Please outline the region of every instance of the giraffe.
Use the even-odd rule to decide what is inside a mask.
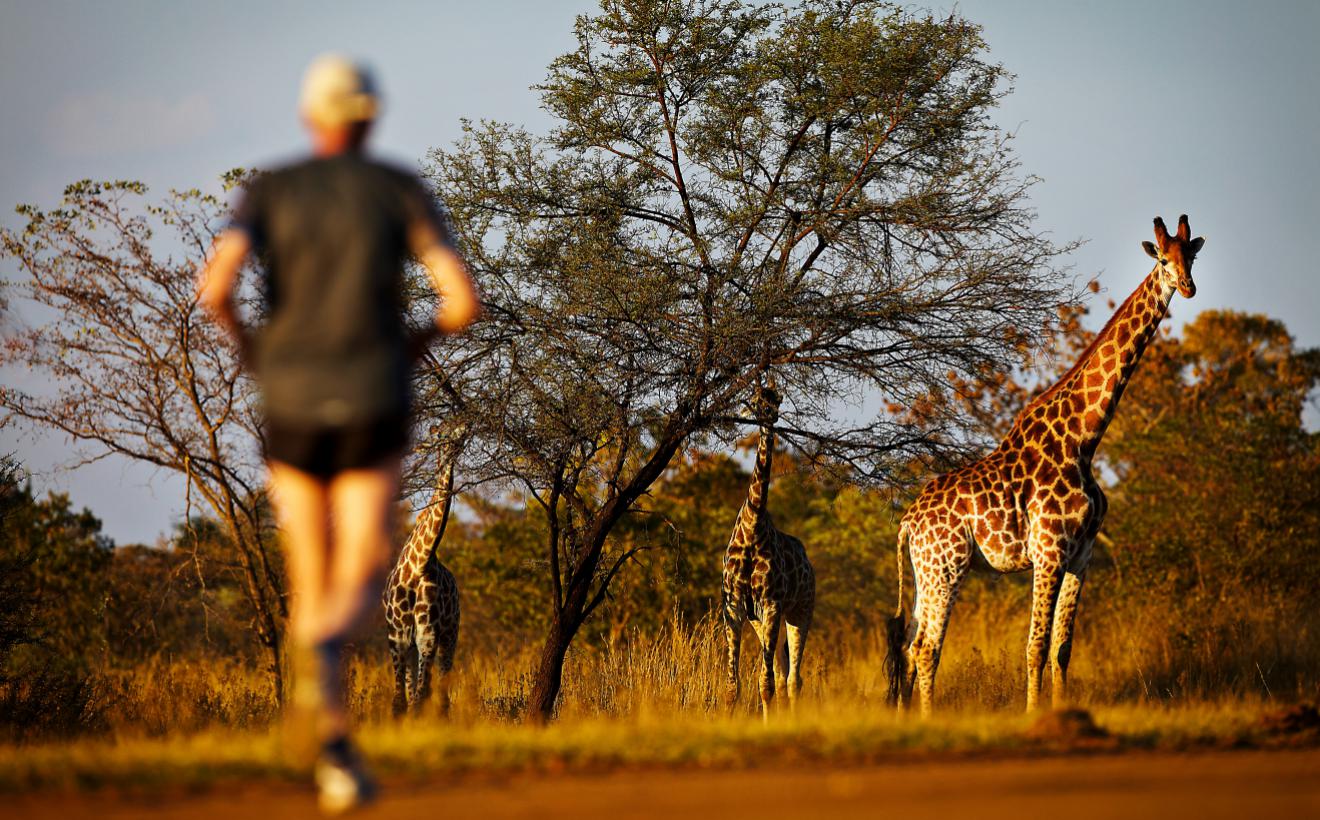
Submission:
[[[758,388],[754,407],[761,423],[755,469],[723,560],[722,609],[727,646],[727,700],[731,706],[739,697],[739,657],[743,620],[751,620],[762,647],[760,690],[762,717],[767,720],[775,690],[774,657],[778,648],[791,708],[795,703],[802,687],[801,664],[805,642],[812,622],[815,598],[815,575],[801,540],[777,530],[766,507],[774,442],[774,429],[781,398],[771,385]],[[779,643],[781,621],[786,623],[787,638],[782,647]]]
[[[388,577],[383,597],[390,653],[395,675],[393,710],[396,716],[425,703],[430,693],[432,664],[438,659],[443,710],[448,710],[448,692],[445,682],[452,667],[460,620],[458,588],[452,572],[438,559],[437,550],[447,525],[452,503],[455,463],[462,445],[462,431],[456,427],[441,439],[439,451],[439,476],[429,503],[417,516],[412,531]]]
[[[1107,501],[1092,473],[1092,460],[1125,387],[1177,290],[1190,299],[1197,290],[1191,276],[1192,262],[1204,243],[1202,236],[1192,240],[1187,216],[1182,215],[1175,235],[1169,234],[1161,218],[1154,218],[1155,243],[1141,243],[1157,265],[1118,309],[1068,373],[1022,409],[1006,438],[985,458],[929,481],[900,523],[897,550],[899,585],[897,614],[888,622],[888,666],[890,700],[901,704],[918,684],[922,717],[930,714],[935,676],[949,615],[965,575],[973,566],[1002,573],[1033,570],[1032,611],[1026,652],[1028,712],[1037,709],[1047,651],[1051,666],[1053,706],[1064,704],[1076,611],[1095,540],[1107,510]],[[910,633],[904,621],[903,581],[906,545],[913,570],[915,595]]]

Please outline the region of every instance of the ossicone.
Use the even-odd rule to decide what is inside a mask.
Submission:
[[[1157,216],[1153,219],[1155,236],[1162,247],[1169,235],[1163,219]]]

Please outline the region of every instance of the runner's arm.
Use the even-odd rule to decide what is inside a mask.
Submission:
[[[481,308],[478,295],[462,259],[430,221],[419,220],[409,230],[409,241],[412,251],[427,269],[433,286],[441,300],[432,328],[428,327],[426,342],[438,334],[452,335],[461,332],[480,316]]]
[[[249,333],[240,320],[236,309],[234,297],[240,271],[251,246],[248,236],[243,230],[229,229],[220,234],[216,239],[207,260],[200,266],[198,274],[198,292],[199,302],[231,336],[236,341],[243,361],[248,363],[251,347]]]

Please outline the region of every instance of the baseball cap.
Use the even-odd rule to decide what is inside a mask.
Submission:
[[[378,113],[379,99],[373,78],[366,68],[339,54],[330,53],[319,56],[311,63],[304,74],[299,103],[300,114],[317,125],[332,127],[354,122],[373,120]]]

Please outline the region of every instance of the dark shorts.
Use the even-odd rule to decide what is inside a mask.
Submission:
[[[408,442],[408,420],[406,416],[393,416],[367,423],[334,428],[307,428],[269,421],[266,428],[267,458],[293,467],[322,479],[328,479],[343,471],[376,467],[388,458],[402,453]]]

